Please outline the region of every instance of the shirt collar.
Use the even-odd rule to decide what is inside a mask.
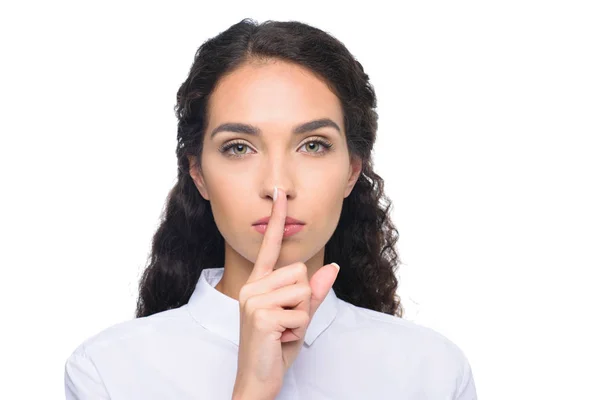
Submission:
[[[218,291],[215,287],[223,275],[224,267],[218,268],[207,268],[203,270],[187,305],[192,317],[205,328],[239,346],[240,319],[239,310],[239,302]],[[304,341],[309,347],[316,340],[318,336],[326,330],[336,317],[338,308],[338,299],[332,287],[326,297],[313,316],[306,333]]]

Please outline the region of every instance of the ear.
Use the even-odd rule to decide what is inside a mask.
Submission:
[[[189,173],[193,181],[199,192],[204,199],[208,201],[210,200],[208,192],[200,166],[201,165],[197,165],[197,161],[198,163],[197,157],[192,156],[188,156],[189,166]]]
[[[350,161],[349,170],[348,182],[345,190],[344,197],[345,198],[349,196],[362,171],[362,160],[357,156],[352,156]]]

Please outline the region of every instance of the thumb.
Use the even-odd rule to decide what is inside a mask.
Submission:
[[[312,290],[312,294],[310,302],[310,312],[309,314],[311,321],[314,314],[325,298],[337,278],[339,271],[339,267],[337,263],[332,263],[322,267],[314,273],[310,280],[309,284]]]

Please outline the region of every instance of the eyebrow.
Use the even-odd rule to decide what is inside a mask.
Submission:
[[[263,133],[259,128],[251,125],[240,123],[224,123],[215,128],[211,133],[210,137],[213,138],[217,133],[225,131],[253,135],[259,135]],[[337,123],[328,118],[324,118],[300,124],[295,127],[292,132],[295,134],[303,134],[309,132],[311,132],[324,127],[331,127],[336,129],[341,135],[341,130]]]

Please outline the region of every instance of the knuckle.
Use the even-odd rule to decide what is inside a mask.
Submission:
[[[240,303],[244,303],[248,300],[249,296],[249,293],[250,289],[248,285],[244,285],[240,290],[239,294],[238,295]]]
[[[246,299],[243,305],[243,308],[244,310],[247,314],[250,313],[257,308],[257,299],[255,295],[254,297],[250,297]]]
[[[307,312],[301,312],[299,316],[300,324],[304,327],[306,327],[309,323],[310,318]]]
[[[267,309],[256,309],[252,314],[252,320],[253,324],[257,329],[262,330],[267,330],[270,325],[269,313]]]
[[[304,263],[300,262],[298,262],[294,264],[294,268],[296,272],[297,273],[303,276],[307,274],[307,267]]]
[[[304,320],[304,324],[307,325],[309,324],[310,320],[310,315],[307,313],[305,313],[303,314],[305,319]]]
[[[312,290],[310,286],[308,285],[301,285],[300,288],[300,292],[303,298],[309,297],[309,299],[312,295]]]

